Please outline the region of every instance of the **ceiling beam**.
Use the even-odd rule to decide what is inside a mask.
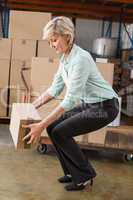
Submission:
[[[128,4],[133,4],[133,1],[131,0],[105,0],[105,2],[117,3]]]
[[[112,19],[112,21],[119,21],[119,20],[121,13],[121,7],[109,6],[101,4],[100,6],[96,6],[96,4],[72,2],[73,3],[63,1],[61,0],[56,0],[52,1],[48,0],[43,1],[41,0],[6,0],[7,2],[7,6],[11,9],[39,11],[42,12],[47,12],[58,13],[70,15],[77,15],[83,17],[83,16],[87,16],[96,19]],[[123,19],[124,21],[128,21],[126,20],[130,19],[130,23],[133,22],[133,9],[128,9],[124,8]]]
[[[63,8],[68,7],[75,9],[87,9],[94,10],[92,9],[99,11],[97,10],[103,11],[103,10],[105,11],[106,9],[107,12],[111,10],[116,13],[120,11],[122,9],[119,7],[103,5],[98,5],[95,3],[91,4],[93,3],[87,3],[71,2],[67,2],[59,0],[44,0],[46,1],[38,0],[28,0],[30,1],[24,0],[7,0],[7,6],[9,3],[16,4],[21,4],[22,6],[25,5],[32,5],[30,6],[34,5],[47,6],[49,5],[54,6],[65,7]]]

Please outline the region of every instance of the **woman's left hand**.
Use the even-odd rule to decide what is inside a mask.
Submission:
[[[44,126],[41,126],[43,125],[39,122],[40,123],[35,123],[27,125],[22,125],[23,128],[29,128],[30,130],[30,131],[23,139],[23,141],[28,139],[29,138],[30,138],[28,142],[27,143],[27,144],[36,143],[39,139],[44,128]]]

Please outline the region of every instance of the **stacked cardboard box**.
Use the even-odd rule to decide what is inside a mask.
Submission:
[[[113,85],[114,69],[114,64],[112,63],[96,63],[98,68],[105,80],[109,82],[110,85]]]
[[[12,40],[8,39],[1,38],[0,41],[0,117],[6,117],[7,113],[7,104],[8,102],[7,103],[8,93],[8,86],[10,65],[11,46],[11,41]]]
[[[19,11],[11,10],[10,13],[9,31],[9,36],[10,38],[19,39],[30,39],[37,40],[42,38],[43,30],[43,28],[46,24],[51,18],[51,13],[34,12],[24,11]]]
[[[12,50],[11,61],[10,86],[10,109],[13,102],[18,102],[19,99],[21,99],[20,102],[22,101],[23,97],[21,98],[22,95],[26,96],[27,91],[30,86],[30,77],[31,61],[32,57],[36,55],[36,40],[28,39],[12,39]],[[18,94],[20,94],[20,97],[18,97]],[[17,91],[21,90],[20,91],[20,92]],[[25,95],[24,93],[25,90]],[[9,113],[11,112],[10,110]]]
[[[37,40],[41,40],[43,33],[43,28],[51,18],[51,13],[30,12],[24,11],[16,11],[12,10],[10,13],[9,34],[9,36],[12,40],[12,47],[11,64],[10,85],[10,108],[13,102],[20,102],[24,101],[26,102],[30,100],[29,97],[30,84],[31,62],[32,57],[38,56],[37,55],[38,44]],[[12,111],[10,110],[9,114]]]
[[[51,48],[49,45],[47,41],[42,40],[38,40],[37,55],[37,57],[45,57],[54,58],[58,58],[58,54],[56,53],[55,49]]]
[[[32,58],[31,69],[31,83],[32,91],[35,93],[40,93],[47,89],[50,85],[54,76],[54,75],[56,72],[59,64],[59,60],[54,58],[44,57],[34,57]]]

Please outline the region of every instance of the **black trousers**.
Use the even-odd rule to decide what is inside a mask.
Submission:
[[[69,111],[64,113],[60,118],[47,127],[47,132],[52,142],[56,149],[58,158],[59,158],[62,167],[65,175],[67,174],[71,174],[73,181],[77,184],[83,182],[84,182],[90,178],[95,177],[96,173],[89,161],[87,161],[83,153],[78,145],[75,141],[73,137],[76,136],[88,133],[99,129],[105,126],[114,120],[117,115],[119,110],[119,107],[118,100],[115,98],[98,103],[89,104],[87,103],[83,103],[73,109]]]

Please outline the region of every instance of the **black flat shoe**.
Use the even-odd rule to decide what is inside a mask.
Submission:
[[[73,184],[75,183],[71,183],[67,185],[64,187],[67,191],[77,191],[82,190],[86,187],[82,184],[80,185]]]
[[[68,183],[72,182],[72,177],[66,175],[64,176],[59,178],[58,181],[61,183]]]
[[[73,183],[73,182],[69,184],[64,187],[67,191],[79,191],[84,189],[88,186],[92,186],[93,184],[93,179],[91,179],[87,181],[86,182],[81,184],[77,184]]]

